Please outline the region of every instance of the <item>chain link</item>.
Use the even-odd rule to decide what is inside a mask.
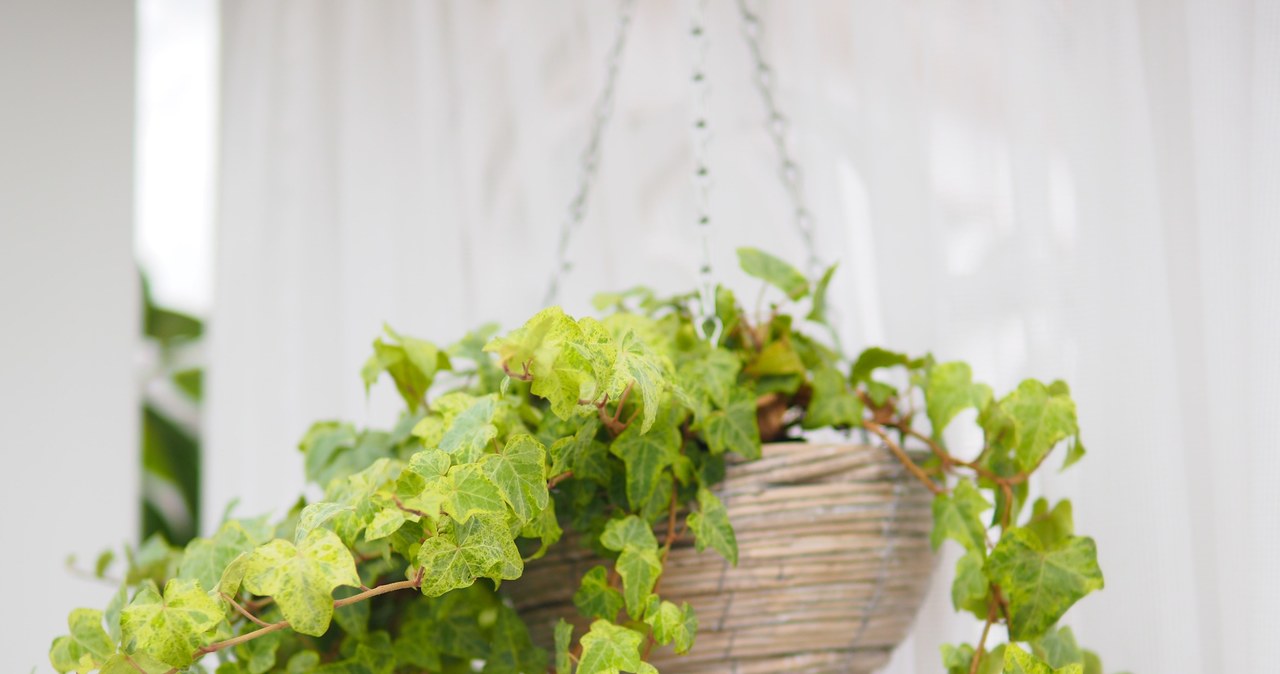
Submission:
[[[590,196],[600,164],[602,136],[613,113],[616,84],[634,10],[635,0],[620,0],[618,17],[614,41],[607,55],[605,83],[595,103],[588,142],[581,155],[578,186],[569,205],[568,213],[562,224],[555,253],[556,257],[543,305],[550,306],[557,301],[562,279],[571,269],[572,265],[568,258],[568,248],[572,234],[580,227],[585,217]]]
[[[716,312],[715,299],[715,288],[710,250],[710,237],[711,223],[709,198],[711,182],[707,149],[710,141],[709,118],[709,100],[710,90],[706,71],[709,48],[706,26],[706,14],[707,0],[690,0],[691,8],[690,35],[693,49],[691,77],[692,89],[692,125],[693,182],[696,210],[696,225],[699,236],[700,249],[698,306],[694,318],[694,325],[700,337],[714,344],[718,343],[723,326]]]
[[[790,124],[778,105],[774,93],[774,71],[765,58],[760,42],[762,28],[759,16],[748,7],[746,0],[737,0],[742,24],[742,30],[750,55],[754,62],[754,73],[753,80],[766,109],[766,130],[773,142],[780,161],[779,174],[792,206],[794,225],[804,244],[807,256],[806,266],[809,277],[815,277],[822,272],[823,264],[817,253],[812,215],[806,204],[803,191],[803,175],[798,163],[790,152],[786,137]]]

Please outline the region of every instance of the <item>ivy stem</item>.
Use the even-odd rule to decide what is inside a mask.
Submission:
[[[880,424],[870,420],[864,420],[863,425],[866,429],[877,435],[890,449],[901,463],[923,484],[935,495],[943,494],[947,490],[931,480],[928,476],[906,453],[898,443],[894,441]]]
[[[290,627],[289,621],[283,620],[275,623],[265,624],[254,618],[257,623],[264,625],[257,630],[199,648],[193,654],[193,660],[197,660],[206,655],[239,645],[257,638]],[[420,587],[425,573],[425,568],[420,568],[412,579],[390,583],[372,588],[350,597],[335,600],[334,609],[339,608],[384,594],[406,589],[415,589]],[[176,667],[169,670],[164,674],[177,674],[180,670]],[[247,617],[253,617],[242,610]],[[240,608],[233,600],[233,605]]]
[[[980,663],[984,653],[985,645],[990,629],[996,617],[996,610],[997,604],[993,602],[988,605],[988,613],[980,639],[977,648],[974,653],[969,670],[969,674],[977,674]]]
[[[243,616],[253,622],[263,627],[270,625],[251,613],[240,604],[231,596],[223,592],[219,592],[220,596],[230,604]]]

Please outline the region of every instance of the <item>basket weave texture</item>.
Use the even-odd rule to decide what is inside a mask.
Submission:
[[[932,496],[882,447],[851,444],[777,443],[764,445],[762,460],[730,466],[718,493],[727,507],[740,550],[736,569],[714,551],[696,552],[687,533],[674,544],[659,585],[662,598],[691,603],[700,624],[691,653],[678,657],[668,647],[654,650],[649,659],[664,674],[870,673],[886,663],[893,648],[903,639],[924,597],[935,561],[929,543]],[[539,645],[551,648],[553,625],[561,617],[576,623],[578,635],[587,626],[571,600],[579,578],[601,559],[569,536],[542,559],[529,564],[522,580],[504,585]],[[660,542],[665,535],[665,525],[657,532]]]

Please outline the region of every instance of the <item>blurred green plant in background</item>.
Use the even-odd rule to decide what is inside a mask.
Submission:
[[[152,297],[147,279],[142,275],[144,355],[141,368],[142,396],[142,470],[141,539],[146,540],[158,533],[171,544],[182,546],[197,534],[200,520],[200,469],[201,465],[200,420],[203,370],[201,366],[200,349],[204,326],[202,321],[185,313],[157,306]]]

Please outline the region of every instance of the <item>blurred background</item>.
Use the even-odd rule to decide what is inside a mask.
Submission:
[[[73,606],[101,606],[112,589],[89,579],[100,549],[133,545],[156,532],[177,543],[217,522],[234,498],[237,513],[282,512],[303,488],[298,438],[316,418],[386,424],[397,406],[389,390],[366,396],[357,373],[382,325],[444,343],[486,320],[511,326],[541,307],[619,21],[618,2],[198,0],[0,0],[0,428],[4,670],[46,671],[45,651]],[[1269,672],[1280,658],[1275,607],[1280,605],[1280,451],[1280,73],[1280,3],[1267,0],[753,1],[789,148],[801,166],[819,256],[841,264],[833,287],[846,349],[879,344],[973,362],[976,376],[1004,390],[1026,376],[1072,381],[1090,454],[1078,467],[1035,485],[1045,495],[1075,498],[1077,529],[1096,538],[1108,588],[1078,605],[1065,620],[1113,669],[1152,673]],[[707,1],[707,53],[699,57],[689,36],[691,2],[645,0],[632,17],[586,220],[570,239],[562,299],[570,312],[587,312],[592,293],[644,284],[671,291],[693,288],[701,250],[694,220],[691,67],[705,57],[711,256],[717,280],[738,284],[734,248],[755,245],[800,264],[808,253],[796,228],[735,3]],[[937,644],[975,638],[980,625],[951,613],[947,582],[939,581],[888,672],[939,672]]]

